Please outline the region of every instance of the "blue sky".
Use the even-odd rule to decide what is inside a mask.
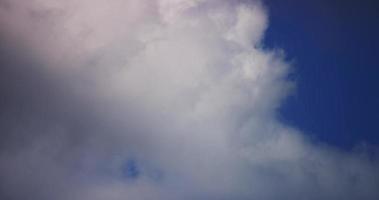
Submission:
[[[286,101],[281,109],[281,116],[283,120],[298,127],[308,134],[313,135],[316,139],[343,148],[350,149],[359,143],[365,141],[372,144],[379,144],[379,127],[377,123],[379,116],[379,68],[378,64],[379,46],[379,28],[378,24],[379,14],[379,3],[375,1],[335,1],[321,0],[313,1],[291,0],[286,1],[274,0],[265,0],[270,14],[270,24],[265,39],[265,45],[272,48],[284,48],[288,60],[293,63],[294,69],[292,78],[297,82],[297,92]]]

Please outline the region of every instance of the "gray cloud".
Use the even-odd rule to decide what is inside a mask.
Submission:
[[[295,87],[287,78],[291,66],[285,61],[282,50],[263,49],[261,42],[268,24],[266,9],[259,1],[175,0],[138,1],[134,0],[83,0],[79,1],[39,0],[27,1],[16,0],[0,2],[0,48],[1,80],[0,153],[0,198],[5,199],[139,199],[348,199],[376,199],[379,195],[377,191],[379,184],[378,159],[363,151],[346,152],[313,142],[299,131],[280,122],[276,117],[276,110],[282,101]]]

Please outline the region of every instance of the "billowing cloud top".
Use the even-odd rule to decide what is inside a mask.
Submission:
[[[295,85],[287,79],[291,66],[285,61],[282,50],[266,50],[261,42],[268,24],[266,8],[258,1],[170,0],[0,0],[0,97],[0,178],[0,199],[62,200],[181,199],[269,199],[377,199],[379,183],[378,160],[361,151],[347,153],[311,142],[299,131],[280,122],[276,116],[276,110]]]

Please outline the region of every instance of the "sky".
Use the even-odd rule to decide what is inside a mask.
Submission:
[[[345,149],[351,149],[359,142],[367,142],[378,145],[379,139],[377,135],[378,129],[376,122],[378,118],[379,102],[379,95],[377,87],[379,85],[377,61],[379,46],[376,37],[379,33],[377,22],[379,5],[377,1],[366,0],[362,1],[305,1],[291,0],[285,1],[267,0],[266,3],[269,8],[270,25],[265,36],[265,44],[269,47],[279,47],[285,49],[287,57],[293,64],[294,71],[293,75],[298,84],[296,94],[286,100],[282,108],[283,119],[322,140]]]
[[[197,0],[0,0],[0,199],[19,200],[24,199],[37,200],[187,200],[224,200],[349,199],[375,200],[379,198],[379,173],[378,140],[376,123],[378,107],[376,87],[376,56],[378,52],[376,19],[378,5],[373,1],[353,1]]]

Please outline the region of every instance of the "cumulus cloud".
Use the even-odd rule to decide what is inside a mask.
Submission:
[[[0,199],[82,199],[106,199],[111,200],[130,199],[376,199],[379,195],[377,189],[379,185],[378,160],[364,152],[343,152],[328,146],[316,144],[295,128],[282,123],[277,118],[277,109],[295,85],[287,79],[291,67],[285,60],[283,51],[264,48],[262,41],[268,20],[266,8],[258,1],[188,0],[69,0],[65,1],[53,0],[0,0],[0,61],[1,67],[0,114]]]

